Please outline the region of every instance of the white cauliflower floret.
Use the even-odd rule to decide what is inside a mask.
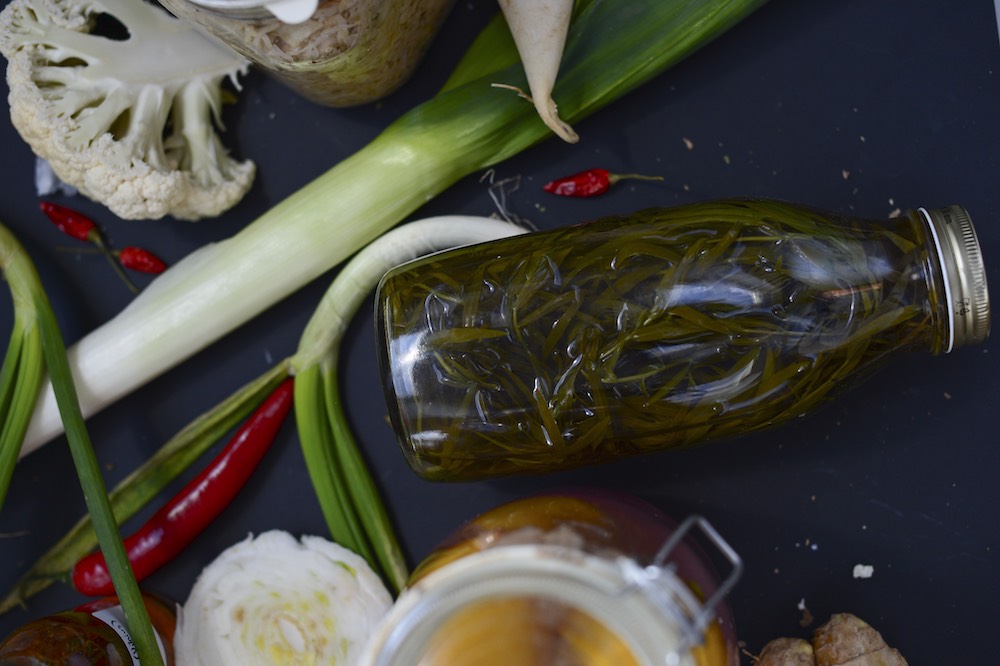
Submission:
[[[7,76],[11,117],[14,126],[36,154],[48,161],[58,178],[127,219],[155,219],[167,215],[191,220],[218,215],[240,201],[252,183],[256,166],[250,161],[237,161],[231,157],[215,130],[221,127],[222,86],[227,78],[238,88],[238,75],[246,73],[249,62],[212,42],[191,27],[144,0],[13,0],[0,14],[0,51],[8,60]],[[123,39],[92,33],[100,16],[112,16],[129,31]]]

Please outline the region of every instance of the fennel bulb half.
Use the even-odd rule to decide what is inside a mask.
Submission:
[[[360,556],[342,546],[317,536],[303,536],[299,541],[287,532],[275,530],[251,537],[225,550],[201,573],[179,615],[175,644],[177,663],[186,666],[253,666],[259,664],[354,664],[368,637],[390,608],[392,600],[388,590]]]

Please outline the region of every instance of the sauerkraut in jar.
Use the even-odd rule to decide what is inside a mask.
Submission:
[[[345,107],[372,102],[392,92],[410,78],[442,24],[455,0],[283,0],[277,3],[258,0],[159,0],[172,13],[218,39],[310,100],[326,106]]]
[[[462,526],[419,565],[391,611],[368,644],[360,663],[366,666],[445,666],[518,664],[522,666],[585,666],[612,665],[737,666],[739,657],[731,616],[724,599],[742,569],[739,558],[703,518],[693,516],[678,525],[647,503],[627,495],[595,489],[578,489],[515,500],[485,513]],[[732,569],[724,581],[718,576],[712,562],[725,559]],[[710,559],[702,545],[710,543],[723,556]],[[704,539],[694,539],[700,527]]]

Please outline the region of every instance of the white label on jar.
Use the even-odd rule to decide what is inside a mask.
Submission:
[[[124,644],[131,658],[133,666],[141,666],[138,651],[125,622],[124,611],[120,605],[107,608],[91,613],[94,617],[102,621],[112,628],[119,636]],[[154,629],[154,634],[163,662],[166,663],[166,655],[162,639]]]

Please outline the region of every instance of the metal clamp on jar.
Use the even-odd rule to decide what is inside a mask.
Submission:
[[[160,0],[175,15],[218,39],[310,100],[327,106],[342,107],[368,103],[389,94],[409,79],[455,0]]]
[[[732,621],[724,599],[743,571],[740,558],[703,517],[693,516],[677,526],[646,504],[626,496],[590,490],[541,496],[515,501],[483,514],[460,529],[417,568],[414,577],[369,644],[360,663],[367,666],[495,664],[544,665],[550,664],[617,665],[737,666],[739,658]],[[732,569],[723,581],[717,577],[700,542],[712,545]],[[696,527],[704,538],[692,540]]]

